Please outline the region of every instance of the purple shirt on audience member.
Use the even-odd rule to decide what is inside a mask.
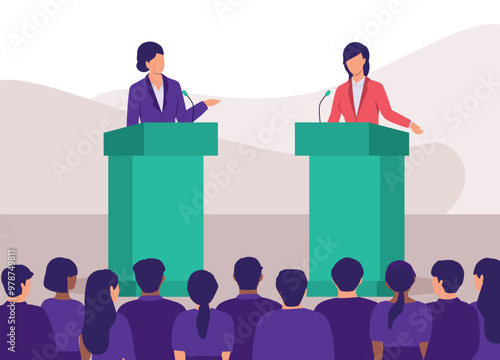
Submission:
[[[177,315],[185,310],[184,306],[173,301],[165,299],[158,295],[142,296],[137,299],[124,304],[119,308],[118,313],[123,314],[127,319],[131,328],[136,356],[138,360],[146,359],[144,360],[159,358],[163,360],[174,360],[174,354],[171,346],[172,328]]]
[[[136,360],[132,335],[130,327],[128,322],[124,315],[117,313],[117,317],[110,329],[109,338],[109,344],[107,350],[102,354],[92,354],[92,360],[120,360],[124,358],[127,360]]]
[[[433,316],[432,333],[425,359],[434,360],[450,359],[457,360],[471,360],[477,351],[479,344],[479,322],[477,313],[472,306],[456,298],[455,299],[445,300],[440,299],[435,302],[428,304]]]
[[[20,360],[57,358],[57,351],[52,328],[49,320],[45,312],[41,307],[27,304],[26,302],[16,303],[11,303],[7,301],[0,308],[0,358],[3,360]],[[8,343],[11,339],[11,326],[14,327],[12,339],[15,343]],[[14,345],[14,352],[8,350]]]
[[[332,332],[336,360],[366,360],[373,359],[373,350],[369,332],[371,315],[374,308],[377,303],[367,299],[356,297],[354,298],[336,298],[327,300],[316,306],[315,311],[324,315],[329,322]]]
[[[60,357],[64,356],[65,359],[80,359],[80,354],[79,337],[82,332],[85,315],[85,310],[83,304],[75,300],[60,300],[52,298],[44,301],[41,306],[45,311],[51,323],[52,328],[54,332],[57,347]]]
[[[194,309],[180,313],[177,317],[174,323],[172,334],[172,349],[178,351],[184,351],[187,358],[192,357],[211,357],[220,359],[222,352],[231,351],[233,347],[234,331],[234,325],[231,316],[221,311],[214,309],[210,309],[210,316],[208,329],[206,337],[203,340],[198,333],[196,320],[198,315],[198,310]]]
[[[271,311],[281,309],[281,304],[270,299],[264,298],[256,294],[243,294],[223,302],[216,308],[227,313],[233,318],[234,324],[234,344],[231,356],[231,360],[251,360],[252,356],[253,344],[255,329],[259,321],[263,316]]]
[[[372,341],[376,341],[383,342],[384,348],[384,356],[393,359],[405,359],[403,360],[423,359],[419,347],[420,342],[429,342],[432,331],[432,319],[431,312],[428,306],[420,302],[405,303],[402,313],[395,319],[391,330],[388,326],[388,316],[390,308],[395,304],[385,301],[376,305],[372,313],[370,324],[370,337]]]
[[[321,314],[308,309],[300,308],[302,309],[286,309],[273,311],[267,316],[262,318],[257,327],[254,340],[253,355],[253,360],[274,360],[278,359],[295,360],[313,359],[316,360],[330,360],[334,359],[334,346],[330,326],[326,318]]]
[[[485,329],[484,318],[477,307],[477,302],[473,302],[471,305],[477,312],[479,320],[479,335],[480,333],[479,342],[479,348],[473,360],[487,360],[500,358],[500,343],[491,343],[486,337],[485,333]]]

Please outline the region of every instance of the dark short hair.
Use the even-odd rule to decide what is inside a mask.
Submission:
[[[235,263],[234,270],[234,276],[241,290],[253,290],[257,289],[257,288],[263,268],[257,259],[252,257],[246,257],[240,259]]]
[[[152,293],[157,291],[160,287],[165,269],[163,262],[157,259],[150,258],[148,259],[141,260],[134,265],[133,269],[137,283],[143,292],[148,293]]]
[[[52,259],[48,264],[45,273],[44,282],[44,287],[49,290],[60,293],[64,293],[68,292],[68,282],[67,278],[72,277],[78,274],[77,266],[72,260],[65,258],[60,257]]]
[[[362,54],[362,57],[366,60],[363,68],[363,72],[366,77],[369,73],[370,68],[369,61],[370,56],[368,48],[364,45],[358,42],[353,42],[348,44],[345,48],[343,52],[343,62],[345,69],[349,75],[349,80],[353,75],[348,68],[346,62],[351,59],[360,54]]]
[[[285,269],[280,272],[276,279],[276,287],[283,300],[284,304],[287,306],[296,306],[300,305],[307,287],[307,279],[304,272],[300,270],[294,269]]]
[[[21,284],[26,285],[26,281],[32,278],[33,274],[28,267],[19,264],[4,269],[1,276],[5,292],[8,297],[16,297],[22,294],[22,289]],[[14,290],[9,290],[9,285],[14,287]],[[9,280],[9,276],[13,277],[13,279]]]
[[[354,291],[358,286],[364,274],[363,268],[360,262],[354,259],[346,257],[340,260],[336,263],[332,269],[331,274],[333,280],[338,287],[342,291]]]
[[[155,58],[156,54],[164,54],[162,47],[158,44],[154,42],[145,42],[138,47],[137,54],[137,62],[136,66],[138,70],[142,72],[146,72],[149,70],[146,65],[146,62],[148,62]]]
[[[432,268],[431,273],[432,277],[437,277],[438,281],[443,281],[442,285],[446,293],[456,293],[462,284],[464,279],[464,270],[462,266],[457,262],[452,260],[442,260],[436,262]]]

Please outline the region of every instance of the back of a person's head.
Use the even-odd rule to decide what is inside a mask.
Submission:
[[[246,257],[238,260],[234,267],[234,276],[236,281],[238,285],[241,290],[253,290],[257,289],[260,279],[262,272],[262,267],[258,260],[252,257]]]
[[[191,300],[199,306],[197,320],[197,328],[199,336],[204,339],[207,335],[210,318],[210,310],[209,303],[213,300],[218,288],[218,284],[214,276],[209,272],[204,270],[200,270],[192,273],[188,281],[188,292]]]
[[[151,258],[138,261],[133,267],[134,274],[138,285],[144,293],[153,293],[159,290],[163,277],[165,271],[165,267],[162,261],[152,258]]]
[[[17,265],[13,265],[4,269],[2,273],[2,283],[4,287],[5,292],[7,296],[11,298],[16,297],[21,295],[23,291],[21,285],[21,284],[26,285],[26,281],[32,278],[33,274],[27,266],[19,264]]]
[[[68,292],[68,277],[72,277],[78,274],[77,266],[72,260],[65,258],[59,257],[53,259],[48,263],[45,274],[44,281],[44,287],[49,290],[55,292],[60,293],[64,293]]]
[[[364,274],[363,268],[360,262],[354,259],[346,257],[340,260],[336,263],[332,269],[331,273],[332,279],[335,283],[341,292],[342,291],[347,292],[356,290]]]
[[[388,326],[391,330],[395,320],[402,312],[404,308],[404,301],[405,303],[404,293],[410,289],[414,282],[416,275],[411,265],[404,261],[399,260],[391,263],[387,268],[385,278],[388,285],[397,295],[397,300],[391,308],[389,312],[388,321]]]
[[[85,347],[93,354],[102,354],[108,349],[109,343],[109,332],[117,317],[113,301],[111,295],[110,288],[116,289],[118,285],[118,276],[113,271],[106,269],[94,271],[87,279],[85,290],[85,312],[86,320],[83,327],[82,333],[82,337]]]
[[[431,275],[437,278],[438,282],[443,281],[442,285],[445,292],[452,294],[456,293],[462,284],[464,279],[464,270],[462,266],[457,262],[452,260],[440,260],[435,263],[431,270]]]
[[[295,269],[285,269],[280,272],[276,279],[276,286],[277,290],[282,298],[285,305],[290,307],[299,306],[301,303],[304,295],[307,288],[307,279],[305,274],[303,271]]]
[[[491,342],[496,344],[500,343],[500,260],[489,258],[485,258],[477,263],[474,270],[474,275],[480,278],[483,277],[483,282],[477,302],[477,307],[484,319],[485,331],[486,338]]]

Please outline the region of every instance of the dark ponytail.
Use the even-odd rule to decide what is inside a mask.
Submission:
[[[218,288],[218,284],[214,276],[210,272],[203,270],[193,272],[188,281],[188,293],[193,302],[199,305],[198,315],[196,320],[197,328],[199,336],[203,339],[206,337],[208,331],[210,316],[210,309],[209,305],[216,293]]]
[[[500,343],[500,260],[489,258],[485,258],[477,263],[473,273],[479,277],[483,276],[483,284],[478,298],[477,305],[479,311],[482,315],[484,319],[485,331],[485,335],[488,341],[496,344]]]
[[[397,295],[397,302],[390,308],[388,316],[388,327],[391,329],[396,318],[402,313],[405,304],[404,293],[410,289],[414,282],[416,275],[411,265],[403,261],[395,261],[388,266],[385,277],[386,281],[389,286]]]

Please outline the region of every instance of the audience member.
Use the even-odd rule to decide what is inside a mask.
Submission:
[[[176,360],[193,359],[207,360],[212,359],[217,359],[228,360],[230,356],[233,345],[234,333],[234,325],[231,316],[222,311],[210,308],[210,303],[213,299],[217,291],[218,287],[216,279],[210,272],[204,270],[200,270],[193,273],[188,280],[188,292],[191,299],[197,305],[196,309],[189,310],[179,314],[174,323],[172,335],[172,345]]]
[[[409,297],[408,293],[416,279],[416,275],[411,265],[403,261],[395,261],[388,266],[385,277],[387,286],[396,294],[391,300],[378,303],[373,310],[370,322],[370,336],[372,340],[375,360],[387,359],[422,360],[425,356],[432,329],[432,319],[431,312],[428,306]]]
[[[329,320],[335,346],[335,360],[366,360],[373,359],[373,351],[369,331],[371,314],[377,302],[358,297],[356,290],[363,280],[364,271],[362,265],[357,260],[350,258],[343,258],[336,263],[332,269],[331,274],[333,282],[338,290],[338,294],[337,298],[327,300],[319,304],[314,310],[324,315]]]
[[[261,318],[257,327],[254,340],[253,355],[253,360],[274,360],[278,359],[297,360],[311,359],[320,360],[329,360],[334,359],[334,346],[330,326],[327,320],[322,314],[303,308],[301,304],[307,288],[307,278],[302,270],[282,270],[276,280],[276,287],[282,299],[283,305],[282,310],[276,310]]]
[[[459,360],[472,360],[477,351],[479,344],[479,322],[476,310],[469,304],[461,301],[456,294],[463,282],[464,276],[464,271],[462,267],[458,262],[451,260],[443,260],[435,263],[431,271],[433,278],[433,285],[434,291],[439,298],[436,302],[428,304],[431,310],[433,319],[431,337],[425,359],[434,360],[450,359]]]
[[[84,307],[82,303],[70,297],[69,291],[74,289],[76,284],[78,271],[75,263],[71,260],[66,258],[59,257],[53,259],[48,263],[45,274],[44,283],[45,288],[56,293],[54,298],[51,298],[44,301],[41,306],[45,311],[50,320],[55,337],[58,353],[59,353],[58,360],[81,360],[80,354],[79,337],[82,333],[85,315]]]
[[[104,269],[93,272],[88,278],[85,290],[85,315],[86,317],[80,343],[82,360],[88,360],[92,353],[92,360],[122,359],[129,360],[136,360],[135,356],[133,340],[131,330],[128,322],[124,315],[116,313],[114,303],[118,300],[119,292],[118,277],[113,271]]]
[[[476,360],[487,360],[500,358],[500,260],[489,258],[485,258],[477,263],[474,270],[474,280],[476,288],[480,293],[477,301],[471,304],[477,311],[479,318],[479,323],[480,339],[479,348],[474,358]]]
[[[138,286],[141,288],[141,296],[137,299],[124,304],[119,308],[118,313],[124,315],[127,319],[131,327],[135,351],[137,360],[147,360],[157,358],[168,360],[174,360],[174,353],[171,346],[172,334],[172,328],[177,315],[186,310],[183,306],[173,301],[162,298],[159,294],[160,288],[165,279],[164,273],[165,269],[164,265],[159,259],[145,259],[136,263],[133,268]]]
[[[4,269],[1,276],[3,285],[8,298],[6,302],[0,306],[0,341],[1,343],[0,358],[4,360],[51,359],[55,359],[58,355],[53,332],[48,316],[42,308],[38,306],[28,304],[26,300],[29,294],[31,286],[31,279],[34,275],[25,265],[13,265]]]
[[[228,300],[220,304],[216,309],[226,312],[233,318],[235,329],[235,334],[233,350],[231,353],[231,360],[251,360],[252,356],[253,344],[255,329],[260,319],[271,311],[281,309],[281,305],[273,300],[259,296],[257,289],[263,278],[262,271],[262,267],[258,260],[252,257],[246,257],[238,260],[235,265],[233,277],[239,288],[239,294],[236,298]]]

